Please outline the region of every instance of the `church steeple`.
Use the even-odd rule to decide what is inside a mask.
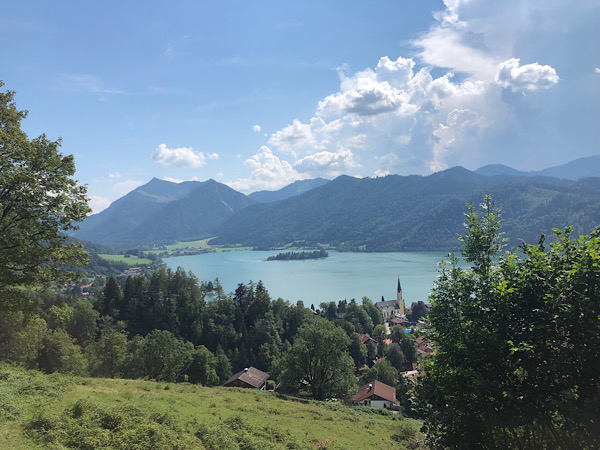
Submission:
[[[402,290],[400,280],[398,276],[397,295],[397,301],[399,308],[399,312],[401,315],[405,315],[405,305],[402,293]]]

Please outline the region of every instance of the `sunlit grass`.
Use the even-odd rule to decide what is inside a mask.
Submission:
[[[98,254],[100,257],[106,260],[116,262],[122,262],[127,264],[131,266],[144,265],[148,265],[152,263],[152,261],[146,258],[141,258],[134,256],[125,257],[124,255]]]
[[[314,448],[329,437],[337,438],[334,448],[406,448],[422,437],[418,431],[420,423],[397,414],[365,408],[355,408],[334,402],[317,402],[285,397],[271,392],[224,388],[210,388],[187,384],[160,383],[151,381],[78,378],[56,375],[49,376],[0,365],[0,448],[58,448],[83,448],[108,438],[113,446],[139,441],[139,448],[154,444],[159,448],[239,448],[243,442],[244,448]]]

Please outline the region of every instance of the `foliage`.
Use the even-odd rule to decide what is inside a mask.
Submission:
[[[273,393],[231,388],[208,388],[186,384],[170,384],[142,381],[66,377],[59,374],[45,375],[0,364],[0,441],[11,448],[174,448],[255,449],[259,448],[288,449],[314,448],[316,442],[333,435],[338,438],[336,445],[340,448],[413,448],[410,434],[405,428],[419,429],[419,422],[384,411],[346,406],[336,402],[319,402],[295,399]]]
[[[597,420],[600,404],[600,228],[588,236],[572,239],[570,229],[555,232],[558,242],[546,249],[543,234],[538,245],[522,244],[519,253],[503,252],[499,214],[490,198],[485,197],[480,214],[471,205],[467,218],[468,231],[462,240],[464,257],[473,264],[471,269],[460,269],[454,256],[442,266],[440,276],[430,296],[432,307],[429,317],[436,354],[429,368],[420,398],[426,405],[426,423],[432,448],[599,448],[600,434]]]
[[[51,141],[43,135],[31,140],[21,129],[21,122],[27,115],[27,111],[19,111],[14,102],[14,91],[0,92],[0,311],[20,309],[26,299],[18,287],[31,287],[54,280],[69,280],[74,274],[61,271],[58,265],[84,265],[88,259],[80,244],[66,243],[67,237],[65,232],[74,229],[74,223],[82,221],[90,210],[87,205],[86,188],[78,185],[72,177],[75,172],[73,155],[63,156],[58,150],[61,140]]]
[[[330,322],[320,318],[315,318],[301,327],[291,349],[283,358],[282,364],[283,368],[282,377],[283,384],[297,389],[305,383],[314,399],[319,400],[334,398],[344,399],[354,394],[356,386],[356,380],[354,376],[354,364],[347,350],[349,343],[349,339],[344,331]]]
[[[360,379],[360,384],[363,385],[376,380],[391,386],[395,386],[398,380],[399,376],[398,372],[388,359],[379,359],[376,363],[363,374]]]
[[[277,248],[293,241],[304,241],[305,246],[327,243],[341,251],[417,251],[458,249],[456,234],[462,231],[464,204],[481,199],[481,192],[491,192],[505,207],[505,230],[511,239],[537,239],[536,234],[540,231],[551,233],[551,227],[573,225],[576,233],[589,233],[600,221],[600,178],[591,178],[575,182],[550,178],[505,176],[486,177],[458,166],[425,177],[391,175],[386,177],[357,179],[343,175],[323,186],[277,203],[252,205],[232,216],[219,227],[216,238],[208,243],[225,245],[239,243],[257,248]]]
[[[323,249],[313,251],[293,252],[278,253],[277,255],[268,257],[266,261],[285,260],[297,260],[314,259],[325,258],[329,256],[328,252],[324,249]]]

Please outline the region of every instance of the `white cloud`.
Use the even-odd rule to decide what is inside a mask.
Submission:
[[[207,154],[207,157],[211,160],[217,160],[219,158],[219,154],[217,153],[211,153]]]
[[[125,195],[136,188],[144,184],[144,182],[139,180],[128,180],[113,184],[113,191],[120,196]]]
[[[267,143],[274,153],[286,155],[292,168],[306,176],[326,173],[330,176],[345,171],[354,176],[358,172],[379,175],[390,173],[425,173],[458,164],[471,168],[493,162],[508,162],[508,154],[518,155],[535,140],[535,128],[520,126],[524,122],[522,114],[530,118],[532,110],[549,101],[552,91],[543,96],[517,97],[504,95],[503,87],[523,91],[543,90],[559,82],[556,68],[538,63],[520,65],[519,60],[543,61],[557,39],[556,33],[572,33],[573,25],[587,14],[570,12],[571,8],[560,2],[510,0],[492,3],[481,0],[444,0],[445,9],[433,16],[437,19],[431,28],[411,42],[416,51],[412,58],[382,56],[374,66],[353,72],[345,65],[338,69],[340,80],[339,89],[322,98],[311,118],[294,121],[271,135]],[[563,72],[559,57],[552,53],[553,64]],[[541,32],[545,39],[531,40]],[[593,8],[589,0],[583,10]],[[557,17],[565,17],[564,24]]]
[[[447,115],[447,126],[440,123],[438,127],[433,133],[437,140],[433,147],[433,158],[429,165],[430,171],[439,171],[448,168],[444,161],[445,154],[461,139],[467,139],[478,132],[480,128],[484,126],[483,122],[477,113],[468,109],[455,109]]]
[[[108,198],[100,196],[91,195],[89,198],[89,205],[92,210],[92,214],[98,213],[110,206],[111,202]]]
[[[294,164],[294,168],[299,172],[303,173],[307,173],[311,176],[337,176],[347,172],[352,169],[360,167],[354,160],[354,156],[351,150],[346,149],[335,152],[322,151],[305,157],[299,160]]]
[[[281,130],[271,135],[268,144],[283,153],[289,154],[295,157],[302,151],[308,152],[325,149],[342,125],[338,120],[327,123],[321,117],[314,117],[306,124],[296,120]]]
[[[600,68],[595,68],[594,71],[595,73],[600,74]]]
[[[273,154],[270,148],[266,146],[262,146],[257,153],[243,163],[249,168],[251,173],[249,177],[244,179],[239,179],[233,182],[227,183],[230,187],[239,191],[248,193],[259,190],[276,190],[292,182],[303,178],[287,161],[279,159],[276,155]]]
[[[191,147],[167,148],[165,144],[160,144],[155,151],[152,157],[155,161],[164,166],[177,167],[189,167],[196,168],[204,166],[206,163],[206,158],[202,152],[195,152]]]
[[[252,128],[254,132],[260,132],[261,130],[261,126],[259,125],[254,125]]]
[[[534,91],[543,88],[549,88],[560,80],[554,68],[547,65],[541,65],[537,63],[528,64],[521,66],[519,58],[511,58],[499,64],[495,80],[497,84],[505,88],[510,87],[512,91]]]
[[[379,169],[374,172],[373,178],[384,177],[391,174],[390,173],[390,172],[386,170],[383,170]]]
[[[163,177],[163,180],[179,184],[180,183],[187,181],[199,181],[199,178],[195,176],[188,179],[180,179],[168,177]]]
[[[117,172],[115,173],[111,173],[109,174],[109,178],[121,178],[121,174]]]

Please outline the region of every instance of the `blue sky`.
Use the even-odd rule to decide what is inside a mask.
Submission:
[[[277,189],[296,180],[320,176],[332,178],[343,173],[356,176],[426,174],[459,164],[471,170],[486,164],[500,163],[524,170],[534,170],[564,163],[576,158],[600,154],[600,2],[593,0],[564,1],[404,0],[369,2],[335,1],[237,1],[51,2],[46,1],[3,2],[0,18],[0,78],[8,89],[16,91],[17,107],[31,111],[22,125],[31,138],[44,132],[51,139],[62,137],[62,153],[76,155],[77,179],[87,185],[95,212],[153,177],[171,180],[217,180],[245,193],[263,189]]]

